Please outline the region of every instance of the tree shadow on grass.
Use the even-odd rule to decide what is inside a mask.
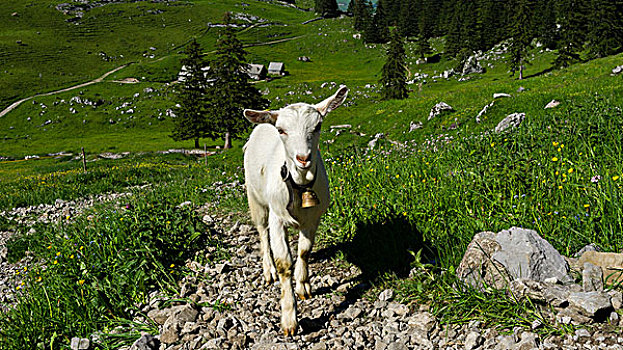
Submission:
[[[523,78],[526,79],[541,76],[554,70],[555,68],[553,67],[549,67],[551,68],[547,68],[540,72],[535,73],[530,75],[527,75]]]

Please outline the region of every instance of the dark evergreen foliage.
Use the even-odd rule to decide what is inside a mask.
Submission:
[[[515,0],[515,14],[512,19],[510,31],[511,36],[509,42],[507,59],[511,73],[519,72],[519,79],[523,79],[523,68],[527,61],[528,51],[531,45],[532,40],[534,36],[534,30],[532,26],[532,21],[534,10],[534,0]]]
[[[590,0],[590,17],[588,23],[589,26],[587,35],[589,50],[593,57],[604,57],[619,52],[623,44],[623,1],[617,0]]]
[[[267,107],[268,103],[254,86],[248,82],[248,76],[245,71],[247,64],[245,59],[246,54],[232,27],[226,25],[217,41],[215,58],[210,63],[209,77],[212,81],[209,85],[206,92],[206,100],[208,104],[208,137],[215,139],[222,136],[225,140],[225,149],[231,145],[230,138],[238,138],[249,129],[250,125],[242,115],[244,108],[262,109]],[[229,24],[229,16],[225,22]]]
[[[486,51],[506,40],[511,47],[507,57],[512,72],[518,71],[525,64],[530,44],[551,49],[557,49],[558,56],[554,63],[555,67],[565,67],[580,59],[580,53],[594,57],[601,57],[623,52],[623,0],[469,0],[378,0],[376,9],[366,0],[351,0],[349,5],[354,17],[353,24],[355,29],[361,31],[365,42],[380,43],[387,41],[389,27],[397,27],[400,35],[418,43],[417,55],[421,57],[428,54],[428,39],[442,36],[445,40],[445,55],[460,62],[477,51]]]
[[[315,4],[314,8],[315,12],[319,14],[324,17],[335,17],[339,14],[338,7],[336,0],[315,0]]]
[[[177,102],[180,107],[176,108],[175,112],[177,116],[174,120],[174,129],[171,136],[175,141],[190,140],[194,140],[195,149],[199,147],[199,138],[210,137],[211,133],[209,132],[208,121],[206,117],[206,105],[205,94],[208,83],[206,75],[202,69],[207,66],[201,55],[201,49],[199,44],[194,40],[186,47],[185,51],[186,57],[182,60],[182,64],[185,68],[186,74],[185,79],[180,86],[177,97]]]
[[[580,56],[586,36],[587,22],[586,5],[585,0],[558,0],[558,10],[557,8],[559,28],[558,52],[558,56],[553,63],[555,67],[560,68],[566,67],[579,60]]]
[[[403,40],[398,31],[394,30],[391,34],[391,37],[386,56],[386,62],[382,69],[382,76],[380,80],[382,99],[403,99],[408,96],[407,85],[406,83],[407,71],[405,63],[406,58]]]

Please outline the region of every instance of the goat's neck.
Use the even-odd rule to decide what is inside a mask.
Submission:
[[[312,165],[309,169],[301,169],[295,165],[293,161],[289,160],[286,160],[286,166],[291,176],[293,181],[298,185],[302,186],[307,184],[315,180],[317,165],[318,164],[314,161]]]

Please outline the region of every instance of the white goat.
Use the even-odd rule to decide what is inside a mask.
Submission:
[[[334,95],[315,105],[300,103],[289,105],[277,111],[260,111],[245,109],[244,116],[250,121],[257,124],[244,148],[244,159],[245,177],[249,207],[252,219],[260,234],[264,278],[269,286],[279,276],[281,288],[281,327],[285,335],[295,335],[298,326],[296,306],[291,279],[292,258],[286,236],[288,227],[299,228],[298,257],[294,271],[296,286],[295,291],[301,299],[311,298],[311,286],[309,281],[308,260],[314,241],[314,237],[322,215],[328,207],[330,201],[327,175],[318,147],[321,124],[327,113],[340,106],[346,98],[348,91],[347,87],[341,87]]]

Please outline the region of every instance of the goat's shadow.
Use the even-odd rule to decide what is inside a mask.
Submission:
[[[383,222],[361,223],[356,224],[356,231],[350,240],[331,246],[323,248],[313,253],[311,257],[312,262],[320,262],[334,259],[340,253],[346,261],[358,267],[362,274],[347,281],[342,281],[332,287],[321,287],[314,292],[315,297],[334,292],[339,284],[351,282],[352,287],[347,290],[344,301],[333,310],[325,315],[315,319],[303,318],[301,324],[304,333],[315,332],[323,328],[327,321],[345,310],[365,294],[379,278],[389,273],[401,277],[407,277],[415,258],[414,254],[421,250],[422,262],[429,262],[434,261],[436,256],[435,250],[424,242],[422,234],[413,223],[397,215],[386,218]]]

